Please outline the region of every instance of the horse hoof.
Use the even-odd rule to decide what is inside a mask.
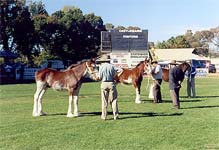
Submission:
[[[41,116],[37,113],[33,113],[32,116],[34,117],[36,117]]]
[[[106,117],[102,116],[101,117],[102,120],[106,120]]]
[[[48,115],[44,112],[42,112],[38,114],[40,115],[38,116],[44,116]]]
[[[68,116],[66,117],[71,118],[75,116],[71,113],[70,113],[66,115]]]
[[[143,102],[139,101],[135,101],[136,104],[141,104]]]
[[[114,120],[118,120],[119,118],[120,117],[116,116],[115,115]]]
[[[78,117],[82,115],[80,113],[76,113],[72,115],[75,117]]]

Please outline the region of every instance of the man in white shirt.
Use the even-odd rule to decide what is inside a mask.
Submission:
[[[154,84],[153,91],[154,103],[162,103],[161,89],[162,77],[162,69],[161,67],[156,60],[155,60],[151,62],[152,66],[149,71],[151,74],[153,78]]]
[[[101,92],[102,106],[102,110],[101,119],[106,120],[107,114],[107,108],[109,102],[112,107],[114,118],[114,120],[118,119],[119,112],[118,112],[117,93],[116,85],[114,81],[114,77],[116,72],[115,67],[111,64],[106,62],[106,63],[101,64],[99,71],[99,77],[102,82],[101,85]]]

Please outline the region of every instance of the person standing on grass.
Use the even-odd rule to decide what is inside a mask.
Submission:
[[[152,66],[153,67],[149,68],[149,72],[151,73],[154,83],[153,90],[154,103],[162,103],[161,89],[162,77],[162,69],[161,67],[156,60],[155,60],[151,62]]]
[[[180,109],[179,93],[181,86],[181,82],[180,77],[176,76],[178,75],[177,71],[178,72],[177,64],[175,60],[172,60],[170,63],[169,78],[169,84],[170,94],[174,107],[174,108],[179,109]]]
[[[196,97],[195,82],[196,69],[191,63],[191,68],[187,71],[188,75],[187,82],[187,96],[190,97],[191,97],[191,91],[192,93],[192,97]]]
[[[116,71],[114,66],[108,62],[104,62],[106,63],[102,63],[99,70],[99,80],[101,80],[101,92],[102,106],[102,110],[101,119],[106,120],[107,114],[107,110],[108,104],[109,102],[111,106],[113,111],[114,119],[114,120],[118,119],[119,112],[118,111],[117,95],[117,91],[115,81],[114,83],[114,78]]]

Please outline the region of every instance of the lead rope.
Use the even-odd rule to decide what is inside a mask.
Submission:
[[[147,82],[146,90],[148,90],[149,87],[150,77],[149,75]]]
[[[152,78],[151,74],[149,73],[148,68],[146,72],[149,76],[148,77],[146,89],[147,91],[149,87],[150,78]]]
[[[87,69],[86,70],[90,73],[88,74],[93,74],[93,73],[87,63],[86,61],[86,67]]]

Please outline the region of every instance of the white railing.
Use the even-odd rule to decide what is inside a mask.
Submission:
[[[26,80],[34,80],[35,76],[35,72],[39,70],[41,70],[41,68],[24,68],[24,74],[23,79]]]

